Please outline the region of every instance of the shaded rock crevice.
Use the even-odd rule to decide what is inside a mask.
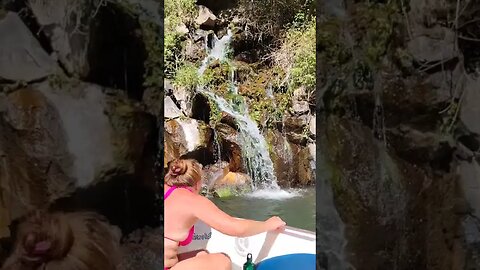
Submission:
[[[90,26],[90,40],[88,50],[88,57],[89,71],[85,79],[103,86],[112,88],[125,90],[130,98],[138,100],[142,99],[144,88],[143,84],[145,71],[144,66],[147,56],[141,27],[138,18],[124,12],[121,8],[111,4],[99,9],[94,20]]]

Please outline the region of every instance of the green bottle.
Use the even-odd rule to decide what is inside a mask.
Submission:
[[[255,265],[252,261],[252,254],[250,253],[249,252],[247,256],[247,260],[246,262],[243,266],[243,270],[255,270]]]

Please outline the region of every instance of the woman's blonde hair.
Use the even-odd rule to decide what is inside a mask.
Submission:
[[[115,270],[121,261],[120,246],[120,232],[112,227],[104,217],[92,212],[50,213],[43,211],[33,211],[20,225],[16,237],[14,250],[1,269],[10,270],[35,270],[39,269],[58,270],[72,269],[81,270]]]
[[[196,160],[190,159],[177,159],[168,163],[168,171],[165,177],[165,184],[172,186],[195,186],[201,179],[201,165]]]

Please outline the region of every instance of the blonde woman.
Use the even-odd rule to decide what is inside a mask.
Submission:
[[[283,227],[287,224],[278,217],[273,217],[263,222],[251,220],[234,218],[221,210],[212,202],[206,197],[199,195],[202,184],[202,170],[200,165],[197,161],[189,159],[178,159],[169,163],[164,185],[165,190],[164,197],[165,214],[164,235],[165,240],[164,249],[164,258],[165,270],[190,270],[194,269],[199,270],[205,269],[212,270],[231,270],[231,261],[227,256],[221,253],[210,254],[203,252],[194,257],[179,261],[177,251],[179,246],[183,246],[187,245],[192,241],[194,232],[194,225],[199,219],[214,229],[219,231],[224,234],[239,237],[246,237],[268,231],[273,231]]]
[[[119,230],[110,225],[104,217],[93,212],[51,213],[43,211],[35,211],[26,217],[21,223],[15,238],[15,245],[12,253],[3,265],[2,270],[117,270],[120,262],[120,234]]]

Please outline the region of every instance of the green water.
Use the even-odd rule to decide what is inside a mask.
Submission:
[[[315,188],[302,190],[274,192],[274,191],[256,193],[255,197],[245,196],[233,197],[225,199],[215,198],[211,198],[214,203],[221,209],[232,216],[263,221],[272,216],[278,216],[284,220],[288,226],[314,231],[316,222],[315,217],[316,210],[315,205]]]

